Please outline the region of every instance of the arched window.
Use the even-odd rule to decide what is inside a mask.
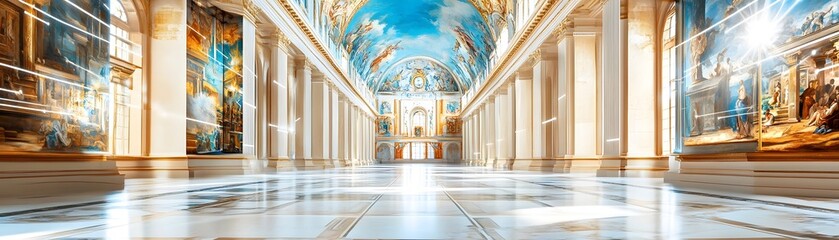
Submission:
[[[122,4],[119,0],[111,0],[110,3],[110,11],[111,15],[117,19],[121,20],[123,22],[128,22],[127,17],[124,6]]]
[[[676,76],[677,63],[676,48],[675,49],[676,41],[677,21],[675,11],[671,9],[667,14],[662,33],[661,80],[661,123],[662,155],[668,155],[672,152],[675,135],[676,120],[675,115],[675,101],[677,81]]]
[[[426,115],[425,111],[421,110],[415,110],[412,115],[411,120],[412,118],[411,125],[411,136],[418,137],[424,136],[427,130],[425,127],[426,119]]]

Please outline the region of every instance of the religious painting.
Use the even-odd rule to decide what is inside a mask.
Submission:
[[[15,5],[5,1],[0,2],[0,63],[4,64],[0,70],[0,152],[57,152],[63,153],[96,152],[108,152],[108,135],[110,98],[108,94],[110,89],[110,58],[108,44],[97,36],[107,36],[109,20],[108,1],[92,0],[75,1],[72,6],[69,2],[45,0],[34,3],[20,3],[38,11],[32,11],[33,16],[44,20],[23,21],[23,11]],[[30,55],[25,55],[21,50],[28,48],[34,49]],[[76,23],[70,26],[61,22]],[[103,19],[103,23],[95,18]],[[80,9],[91,14],[83,13]]]
[[[357,69],[362,79],[368,79],[367,84],[372,89],[384,80],[391,81],[386,75],[410,74],[410,78],[404,80],[405,84],[400,83],[399,87],[422,88],[430,84],[422,82],[432,82],[431,78],[416,78],[426,70],[408,72],[397,65],[413,57],[420,56],[435,60],[449,71],[451,75],[462,81],[462,87],[468,88],[473,84],[471,80],[481,78],[488,66],[490,55],[496,48],[492,28],[488,25],[485,17],[468,0],[452,0],[448,1],[430,0],[404,1],[376,0],[368,0],[362,5],[353,5],[349,3],[338,3],[349,8],[343,8],[341,14],[353,13],[342,34],[342,42],[349,54],[350,63]],[[485,4],[490,12],[501,11],[507,12],[509,4]],[[504,16],[486,16],[494,19],[505,20]],[[441,75],[439,80],[444,84],[448,80]],[[402,77],[396,81],[403,81]]]
[[[462,122],[459,116],[448,116],[444,119],[446,119],[446,124],[445,122],[444,130],[445,134],[450,135],[457,135],[461,134]]]
[[[392,135],[393,121],[392,117],[388,116],[381,116],[377,118],[377,135],[379,136],[388,137]]]
[[[379,83],[375,83],[374,92],[379,93],[397,93],[405,95],[416,93],[461,93],[460,83],[455,78],[452,72],[442,64],[433,60],[425,58],[411,58],[395,65],[391,70],[384,74]]]
[[[455,115],[460,113],[460,101],[455,101],[457,100],[453,101],[447,101],[445,106],[446,114],[448,114]]]
[[[760,9],[759,4],[750,4],[743,1],[704,1],[694,0],[684,2],[684,37],[693,39],[685,44],[684,79],[683,83],[685,116],[684,145],[690,146],[757,141],[757,130],[755,123],[757,118],[756,89],[759,66],[755,63],[763,57],[756,43],[744,43],[748,27],[737,22],[748,22],[748,15],[731,15],[738,10],[754,13]],[[716,24],[728,18],[726,24]]]
[[[839,127],[839,111],[833,111],[839,92],[836,88],[839,77],[835,64],[839,59],[839,47],[835,38],[825,37],[839,31],[838,1],[823,0],[802,2],[794,0],[760,0],[751,2],[735,1],[732,5],[725,1],[685,1],[684,35],[692,41],[686,42],[685,62],[685,146],[758,140],[761,151],[781,151],[832,150],[839,145],[839,135],[833,136],[834,128]],[[748,129],[750,124],[751,135],[739,129]],[[738,91],[722,91],[727,86]],[[756,92],[755,101],[748,101]]]
[[[393,114],[393,105],[392,100],[381,100],[380,98],[379,103],[379,114]]]
[[[242,153],[243,104],[242,87],[242,16],[225,12],[204,2],[190,1],[187,17],[187,25],[189,29],[186,42],[187,48],[187,153],[198,154],[223,153]]]

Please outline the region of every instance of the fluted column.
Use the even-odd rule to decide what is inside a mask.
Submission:
[[[554,140],[555,142],[554,157],[566,159],[555,162],[554,169],[555,172],[567,172],[570,168],[573,161],[569,159],[574,155],[574,106],[575,56],[575,51],[573,31],[573,19],[568,18],[558,28],[555,33],[557,40],[557,79],[555,87],[557,92],[556,107],[557,116],[556,125],[557,126],[554,130]]]
[[[338,106],[339,106],[337,115],[338,119],[338,140],[337,144],[338,149],[337,151],[338,155],[337,159],[339,160],[340,166],[344,167],[348,166],[348,149],[350,142],[348,138],[349,136],[349,121],[348,117],[349,109],[349,105],[347,99],[343,96],[339,94],[339,99]]]
[[[569,140],[571,145],[566,156],[573,157],[571,169],[576,169],[588,171],[598,168],[600,161],[598,159],[600,144],[598,116],[602,114],[599,95],[600,80],[601,74],[599,56],[600,49],[598,42],[600,38],[599,28],[592,26],[580,26],[575,23],[572,35],[566,39],[568,45],[568,50],[572,50],[565,59],[568,67],[565,79],[571,91],[566,93],[569,121],[569,134],[573,139]]]
[[[293,128],[289,123],[289,69],[288,41],[284,36],[277,34],[274,44],[270,45],[271,49],[271,60],[269,63],[269,78],[266,80],[269,87],[268,91],[270,96],[269,100],[268,117],[269,126],[268,131],[268,135],[269,147],[268,151],[270,162],[274,167],[280,167],[277,161],[289,160],[289,133]]]
[[[312,160],[312,72],[312,68],[309,62],[303,61],[299,64],[297,72],[296,107],[297,117],[295,125],[296,131],[296,153],[295,166],[299,169],[303,169],[307,166],[306,162]]]
[[[356,166],[356,152],[358,147],[358,142],[356,141],[357,133],[356,129],[357,125],[356,112],[357,110],[355,105],[351,103],[348,103],[347,114],[347,127],[348,125],[347,134],[347,143],[346,141],[347,149],[347,160],[351,166]]]
[[[614,172],[622,169],[626,165],[627,139],[626,133],[627,105],[626,99],[627,93],[626,41],[627,37],[627,23],[624,0],[607,0],[603,7],[602,19],[603,25],[603,57],[601,69],[603,76],[601,85],[600,104],[602,111],[601,137],[600,141],[602,145],[602,159],[598,173]]]
[[[496,96],[492,96],[487,100],[486,109],[486,113],[488,125],[487,132],[487,161],[484,166],[492,167],[494,166],[494,162],[496,158],[496,141],[497,143],[496,131],[498,126],[495,106]]]
[[[494,109],[493,110],[494,113],[493,118],[495,123],[494,124],[493,133],[494,131],[494,154],[495,160],[491,166],[496,167],[502,168],[507,159],[504,158],[504,147],[507,143],[503,135],[504,129],[509,127],[504,121],[504,115],[508,115],[503,112],[503,96],[501,92],[496,92],[493,102]]]
[[[312,80],[312,105],[311,112],[312,134],[310,143],[312,148],[312,163],[314,168],[326,168],[331,167],[331,161],[329,161],[331,144],[330,141],[330,128],[331,124],[329,118],[331,110],[330,105],[330,99],[331,95],[328,82],[321,74],[316,74]]]
[[[518,170],[528,170],[533,157],[533,147],[532,143],[533,139],[532,102],[532,82],[531,77],[532,71],[526,71],[517,73],[515,83],[515,103],[516,117],[515,121],[516,157],[513,164],[513,169]]]
[[[335,85],[330,84],[330,94],[329,101],[330,99],[329,107],[330,111],[328,119],[330,123],[329,130],[329,140],[330,146],[329,155],[329,159],[334,167],[343,167],[339,161],[339,123],[340,119],[339,114],[339,94]]]
[[[501,149],[496,166],[503,169],[507,169],[512,168],[513,160],[515,157],[515,144],[516,146],[515,133],[516,130],[515,125],[515,83],[509,83],[500,89],[500,100],[498,104],[500,105],[500,111],[499,120],[501,123],[498,134],[499,136],[498,148]]]
[[[537,50],[531,57],[533,63],[532,110],[533,117],[532,121],[533,133],[533,156],[534,160],[531,164],[530,168],[534,170],[552,170],[554,165],[553,156],[553,136],[553,125],[556,120],[552,110],[553,103],[556,102],[552,98],[554,81],[556,78],[556,73],[555,69],[556,65],[555,61],[542,54],[542,50]]]

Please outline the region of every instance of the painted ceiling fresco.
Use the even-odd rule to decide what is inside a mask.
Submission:
[[[355,66],[362,78],[367,80],[368,87],[376,91],[382,81],[382,77],[391,76],[399,73],[390,71],[400,71],[394,65],[407,59],[422,57],[439,60],[451,73],[466,88],[470,88],[486,69],[490,55],[495,50],[495,40],[507,26],[512,26],[511,22],[514,2],[495,0],[420,0],[410,1],[374,0],[324,0],[324,8],[333,41],[343,43],[350,55],[350,61]]]
[[[460,85],[448,69],[441,64],[433,60],[422,58],[415,58],[411,59],[407,59],[398,63],[379,80],[381,81],[373,87],[379,92],[460,92],[461,88]]]

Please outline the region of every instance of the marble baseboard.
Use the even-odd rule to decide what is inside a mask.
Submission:
[[[74,194],[81,192],[103,192],[120,190],[124,188],[124,175],[120,174],[115,163],[107,160],[104,156],[96,156],[80,154],[55,154],[28,153],[24,154],[8,154],[0,155],[0,198],[11,197],[31,197],[57,195]]]
[[[785,158],[770,154],[762,153],[720,154],[716,157],[705,155],[687,156],[679,156],[679,169],[664,174],[665,181],[678,187],[710,189],[758,194],[811,197],[839,198],[839,156],[827,154],[815,159],[810,155],[798,157],[794,154],[790,154]]]
[[[189,155],[187,156],[119,156],[109,157],[109,160],[114,161],[119,169],[120,173],[125,174],[127,178],[195,178],[210,177],[230,175],[243,175],[247,169],[247,161],[253,156],[239,155]]]

